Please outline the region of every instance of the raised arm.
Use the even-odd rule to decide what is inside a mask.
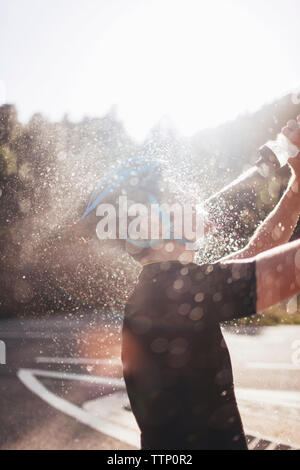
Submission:
[[[290,240],[298,221],[300,213],[300,152],[297,158],[290,159],[289,164],[292,171],[292,176],[287,189],[276,207],[256,231],[249,243],[244,249],[226,258],[232,260],[250,258],[255,256],[265,251],[286,243]],[[281,131],[300,149],[300,128],[295,121],[289,121],[288,125]],[[298,119],[300,124],[300,115]]]
[[[263,253],[256,257],[256,272],[257,294],[257,312],[260,312],[289,298],[300,293],[300,240],[293,242]]]
[[[299,219],[300,211],[300,164],[299,165],[298,177],[294,172],[287,189],[278,204],[256,231],[248,244],[245,248],[234,254],[229,256],[227,259],[241,259],[250,258],[275,247],[286,243],[290,240]],[[300,163],[300,155],[298,158]]]
[[[226,261],[216,264],[219,266],[227,266],[229,270],[230,276],[228,279],[228,273],[224,268],[221,270],[223,278],[224,292],[222,292],[224,303],[221,307],[221,317],[222,321],[235,318],[241,318],[256,313],[262,312],[266,309],[272,306],[280,303],[296,295],[300,294],[300,240],[295,241],[262,253],[255,257],[246,260]],[[226,318],[226,306],[229,300],[230,311]],[[225,316],[223,313],[223,307],[225,310]],[[229,287],[228,286],[228,280],[230,280]]]

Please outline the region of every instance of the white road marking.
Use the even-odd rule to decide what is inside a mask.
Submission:
[[[126,405],[128,405],[128,397],[125,389],[114,393],[110,395],[107,395],[97,399],[89,401],[83,404],[82,407],[87,411],[100,419],[106,419],[112,422],[118,423],[125,427],[134,431],[139,435],[139,431],[138,426],[134,417],[133,413],[128,412],[125,408]]]
[[[251,362],[246,364],[247,369],[266,370],[299,370],[300,372],[300,364],[286,363],[263,363]]]
[[[252,441],[251,442],[248,446],[249,450],[254,450],[255,447],[259,444],[260,440],[259,438],[256,438]]]
[[[262,434],[257,431],[255,431],[252,429],[247,428],[246,430],[246,434],[247,436],[251,436],[258,440],[258,441],[262,440],[270,442],[268,446],[264,449],[267,450],[273,450],[273,445],[275,449],[277,446],[282,445],[289,447],[292,451],[293,450],[297,448],[297,444],[285,441],[280,438],[280,440],[268,435]],[[253,450],[252,446],[254,441],[253,440],[248,444],[249,450]],[[255,445],[254,448],[257,444],[257,441]]]
[[[36,357],[36,363],[40,364],[44,364],[77,365],[111,365],[109,366],[118,365],[122,366],[120,359],[101,359],[83,358],[79,358],[73,357],[75,358],[52,357]]]
[[[6,331],[8,332],[1,332],[1,338],[6,339],[53,339],[54,336],[58,336],[59,335],[55,333],[51,333],[31,332],[26,331],[24,332],[12,332]]]
[[[104,385],[115,383],[115,386],[124,387],[124,382],[120,379],[113,379],[105,377],[100,377],[78,376],[81,378],[76,378],[76,374],[72,374],[54,373],[46,371],[21,369],[18,373],[18,377],[26,387],[43,400],[54,408],[88,426],[94,430],[110,436],[134,447],[139,447],[139,439],[136,432],[112,422],[107,419],[99,419],[81,408],[59,397],[46,389],[36,377],[61,378],[71,380],[77,380],[91,382],[89,379],[92,379],[92,382]]]
[[[287,340],[279,334],[274,334],[273,330],[271,335],[263,328],[259,335],[245,335],[241,334],[241,335],[234,333],[229,333],[226,329],[222,329],[225,339],[228,343],[232,345],[241,343],[245,344],[254,345],[255,343],[261,345],[283,345]]]
[[[265,450],[275,450],[278,445],[279,444],[275,442],[271,442],[266,448]]]
[[[22,369],[18,373],[18,377],[25,386],[40,398],[56,409],[97,431],[119,440],[134,447],[138,448],[140,439],[138,430],[133,416],[122,408],[121,398],[127,398],[125,387],[124,380],[120,378],[102,377],[71,373],[40,370]],[[49,391],[36,377],[41,377],[62,380],[78,381],[105,386],[110,386],[114,393],[84,404],[82,408],[73,404]],[[300,409],[300,398],[298,392],[292,392],[267,390],[245,389],[237,388],[236,393],[238,400],[260,403],[265,403],[292,408]],[[250,433],[255,436],[255,440],[248,445],[251,450],[258,444],[260,439],[272,441],[272,438],[267,438],[256,433]]]
[[[294,409],[300,409],[300,396],[299,392],[287,391],[273,390],[269,390],[242,388],[236,388],[236,395],[238,400],[247,401],[258,403],[264,403],[270,405],[276,405],[282,407],[286,407]]]
[[[108,385],[114,387],[125,387],[123,378],[117,378],[94,376],[81,374],[61,372],[50,371],[30,369],[21,369],[21,373],[23,371],[30,372],[33,376],[43,377],[61,380],[66,380],[86,382],[91,384]]]

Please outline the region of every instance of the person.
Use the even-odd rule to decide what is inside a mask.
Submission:
[[[300,211],[299,185],[300,173],[300,152],[298,157],[290,162],[292,173],[290,184],[278,205],[256,232],[248,244],[243,250],[215,263],[198,265],[194,261],[196,251],[186,239],[164,238],[161,228],[159,243],[145,245],[129,239],[123,242],[129,254],[142,265],[142,271],[134,291],[126,306],[122,334],[122,357],[124,376],[131,407],[141,432],[141,448],[147,450],[224,450],[247,450],[247,444],[235,396],[231,362],[229,352],[221,331],[220,322],[247,317],[300,293],[300,241],[288,242],[297,223]],[[172,191],[164,181],[161,188],[159,174],[142,170],[134,184],[136,198],[139,202],[151,199],[150,194],[160,201],[173,199]],[[300,127],[292,121],[282,131],[300,149]],[[109,193],[114,201],[117,192],[124,193],[124,188],[114,188]],[[147,216],[147,224],[151,224],[151,217]],[[210,229],[206,223],[204,233]]]

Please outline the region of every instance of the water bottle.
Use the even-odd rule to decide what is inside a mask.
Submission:
[[[281,132],[274,141],[269,141],[261,147],[259,151],[265,162],[268,161],[271,163],[279,165],[281,167],[285,166],[290,158],[295,158],[299,153],[299,149],[289,141],[289,139],[285,137]]]

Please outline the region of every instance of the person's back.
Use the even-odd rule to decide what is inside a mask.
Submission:
[[[133,295],[127,304],[123,330],[123,345],[122,358],[124,366],[124,375],[132,409],[142,433],[142,449],[247,449],[246,442],[234,394],[231,362],[227,348],[220,329],[220,322],[252,314],[256,311],[255,263],[239,265],[223,264],[204,265],[200,266],[193,264],[183,265],[177,261],[148,264],[144,267],[137,286]]]

